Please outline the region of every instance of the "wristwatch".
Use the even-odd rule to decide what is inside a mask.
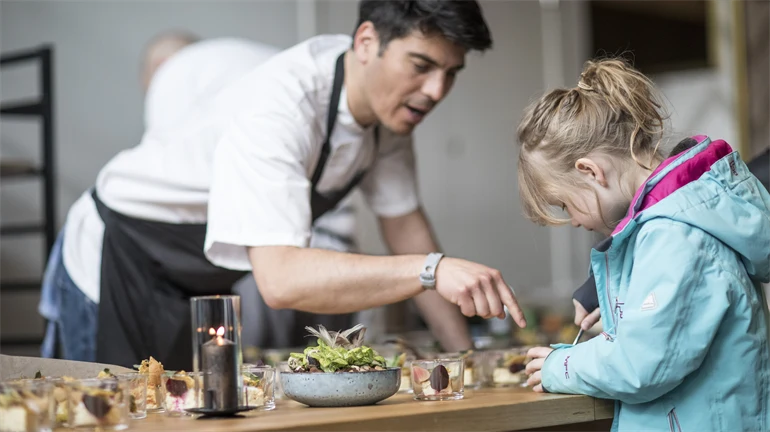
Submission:
[[[420,281],[424,289],[435,289],[436,282],[435,273],[437,267],[440,261],[444,255],[441,253],[430,253],[427,257],[424,263],[423,268],[420,274]]]

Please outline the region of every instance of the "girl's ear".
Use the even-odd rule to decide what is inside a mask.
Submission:
[[[603,169],[595,160],[588,158],[580,158],[575,163],[575,169],[582,175],[586,176],[586,180],[594,181],[603,187],[607,187],[608,183]]]

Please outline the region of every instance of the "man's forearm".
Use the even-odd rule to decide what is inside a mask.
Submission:
[[[458,307],[445,300],[436,291],[426,291],[415,297],[415,302],[432,333],[439,341],[446,351],[458,351],[472,348],[472,343],[466,322]],[[426,254],[438,251],[438,246],[427,220],[421,210],[401,218],[381,220],[382,233],[391,252],[396,255],[401,254],[421,254],[422,260],[419,265],[421,266]]]
[[[249,247],[249,255],[257,285],[268,306],[275,309],[289,308],[308,312],[326,314],[350,313],[394,303],[411,298],[424,291],[419,282],[419,273],[424,259],[423,255],[407,255],[383,257],[341,253],[327,250],[279,246]]]

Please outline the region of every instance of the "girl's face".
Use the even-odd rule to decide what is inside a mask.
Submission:
[[[581,227],[589,231],[596,231],[609,236],[625,215],[630,204],[633,194],[646,178],[646,174],[637,175],[633,173],[622,175],[610,158],[600,157],[578,159],[575,166],[580,181],[584,182],[586,187],[570,187],[565,189],[566,196],[562,197],[561,207],[569,214],[573,226],[577,228]]]
[[[583,228],[589,231],[596,231],[609,236],[626,213],[630,202],[623,194],[617,193],[609,187],[600,187],[602,188],[576,189],[570,194],[569,199],[563,200],[563,209],[569,214],[572,226],[578,228]]]

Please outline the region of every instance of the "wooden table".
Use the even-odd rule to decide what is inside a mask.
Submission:
[[[244,414],[243,418],[215,419],[172,418],[164,414],[151,414],[145,419],[132,421],[129,430],[136,431],[183,431],[187,432],[206,431],[216,432],[289,431],[312,430],[339,431],[388,430],[417,431],[489,431],[534,430],[548,431],[609,430],[613,413],[613,402],[582,396],[536,394],[528,389],[496,389],[466,390],[464,399],[459,401],[423,402],[413,400],[412,395],[398,394],[374,406],[342,408],[310,408],[292,401],[278,400],[276,410],[265,412],[254,411]]]

